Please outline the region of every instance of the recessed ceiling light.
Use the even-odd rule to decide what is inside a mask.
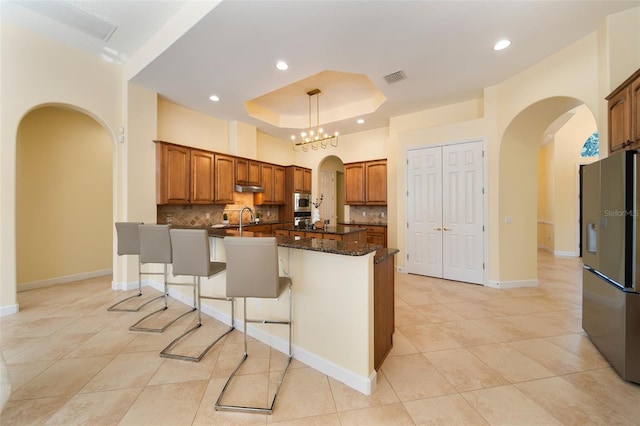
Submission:
[[[211,95],[209,98],[210,100],[214,102],[217,102],[221,99],[216,95]]]
[[[502,50],[508,47],[511,43],[511,41],[506,39],[504,39],[499,41],[493,46],[493,50],[497,51]]]
[[[360,118],[355,122],[358,124],[362,124],[366,121],[364,119]]]
[[[289,67],[287,63],[283,61],[279,61],[276,65],[277,69],[278,69],[282,71],[289,69],[287,68]]]

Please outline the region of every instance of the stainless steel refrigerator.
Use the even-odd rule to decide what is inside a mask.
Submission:
[[[624,151],[584,167],[582,178],[583,189],[582,195],[583,280],[582,326],[594,344],[623,379],[640,384],[640,195],[640,151]]]

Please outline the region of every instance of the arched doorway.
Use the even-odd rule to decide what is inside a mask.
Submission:
[[[536,102],[520,112],[507,127],[502,138],[499,160],[499,214],[498,218],[500,273],[502,287],[537,285],[538,209],[538,151],[540,142],[548,128],[558,117],[584,103],[578,99],[566,97],[552,97]]]
[[[325,157],[319,164],[318,169],[318,191],[323,200],[319,208],[320,216],[323,219],[329,219],[332,226],[336,225],[344,222],[344,196],[343,192],[344,184],[344,165],[341,159],[333,155]]]
[[[102,275],[111,274],[113,254],[113,141],[106,129],[96,120],[84,112],[66,105],[47,105],[34,108],[23,117],[18,128],[16,143],[16,270],[18,291]]]

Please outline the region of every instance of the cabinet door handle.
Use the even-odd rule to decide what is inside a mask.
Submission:
[[[445,231],[452,231],[452,229],[450,228],[445,227],[444,230]]]
[[[433,230],[437,231],[441,231],[443,229],[440,227],[434,227]]]

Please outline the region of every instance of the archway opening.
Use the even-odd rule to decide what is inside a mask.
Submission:
[[[501,145],[499,163],[499,214],[498,218],[500,262],[500,282],[518,285],[537,285],[538,218],[538,186],[539,148],[542,140],[553,122],[567,112],[583,104],[579,99],[564,97],[554,97],[542,100],[526,108],[514,118],[505,131]],[[554,188],[575,191],[575,181],[555,183]],[[578,138],[584,143],[585,136]],[[590,117],[594,115],[589,111]]]
[[[100,123],[88,115],[72,107],[55,105],[38,107],[25,115],[19,124],[16,145],[16,270],[18,291],[98,276],[111,274],[113,254],[113,149],[111,136]]]
[[[320,162],[318,168],[318,191],[319,195],[322,199],[322,203],[318,208],[321,218],[330,220],[330,225],[334,226],[340,223],[344,223],[344,164],[340,158],[333,155],[329,155]]]

